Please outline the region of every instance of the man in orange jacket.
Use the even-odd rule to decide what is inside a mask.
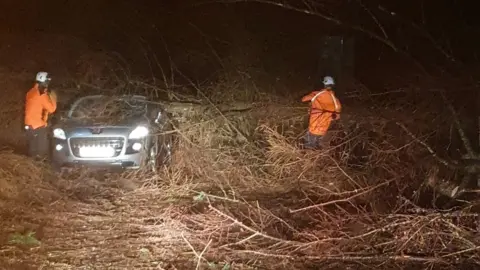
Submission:
[[[322,137],[325,136],[333,120],[339,119],[341,110],[341,103],[336,97],[333,91],[333,87],[335,83],[333,77],[327,76],[323,79],[324,89],[318,91],[314,91],[302,98],[302,102],[311,102],[309,125],[307,133],[304,138],[305,140],[305,148],[314,149],[320,146]]]
[[[26,95],[25,106],[25,117],[24,119],[25,129],[27,133],[28,145],[28,156],[40,159],[46,158],[48,155],[49,145],[47,128],[47,122],[48,114],[55,113],[57,106],[57,100],[55,92],[49,93],[48,89],[50,78],[47,72],[39,72],[36,76],[36,80],[34,86],[30,89]]]

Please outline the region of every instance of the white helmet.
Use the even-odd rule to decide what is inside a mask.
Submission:
[[[325,76],[323,80],[323,84],[326,86],[329,85],[334,85],[335,83],[333,77],[329,76]]]
[[[46,72],[38,72],[36,76],[36,81],[40,83],[45,83],[50,81],[51,79],[48,75],[48,73]]]

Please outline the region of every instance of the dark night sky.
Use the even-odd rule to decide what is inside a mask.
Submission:
[[[2,25],[14,28],[32,29],[37,28],[52,30],[69,31],[73,29],[82,32],[86,30],[104,32],[109,31],[111,22],[118,24],[126,23],[138,16],[160,23],[167,17],[184,15],[188,16],[195,13],[203,13],[215,6],[223,6],[222,4],[202,5],[194,6],[190,3],[197,3],[203,1],[132,1],[122,0],[118,1],[108,0],[86,1],[59,0],[39,1],[18,1],[6,0],[1,3],[3,13],[0,18]],[[438,28],[446,29],[450,28],[462,32],[468,23],[472,27],[478,26],[478,21],[473,21],[479,16],[476,12],[478,5],[476,1],[426,0],[423,5],[427,23]],[[364,1],[367,6],[374,7],[379,5],[374,2],[382,2],[381,5],[406,17],[410,16],[419,19],[422,14],[421,1],[415,0],[405,1]],[[247,7],[245,16],[260,16],[267,20],[276,20],[268,17],[277,15],[279,8],[258,4],[247,4],[241,3],[236,5],[236,10],[240,12],[242,8]],[[345,16],[354,17],[357,9],[355,1],[343,1],[340,12],[344,12]],[[289,22],[302,26],[302,21],[296,17]],[[251,13],[256,10],[257,15]],[[332,1],[324,1],[328,3]]]
[[[196,3],[203,1],[152,1],[103,0],[91,1],[57,0],[41,1],[20,1],[6,0],[1,3],[3,13],[0,19],[2,25],[11,29],[55,31],[80,34],[100,35],[114,31],[113,25],[123,28],[133,24],[148,28],[148,24],[155,23],[161,25],[167,24],[169,28],[174,28],[185,21],[182,17],[193,18],[197,14],[207,14],[209,9],[222,9],[222,4],[192,6],[191,2]],[[423,6],[425,15],[430,29],[448,31],[453,34],[457,33],[461,34],[468,30],[474,30],[478,25],[477,13],[478,7],[477,1],[425,0]],[[286,14],[274,7],[260,4],[242,4],[235,4],[235,10],[239,13],[244,11],[243,17],[257,17],[263,20],[262,24],[280,24],[285,21],[277,18]],[[418,21],[422,15],[422,1],[414,0],[406,1],[390,1],[380,4],[404,17],[415,17]],[[359,7],[352,0],[344,2],[337,11],[343,12],[342,17],[348,18],[355,18]],[[287,21],[297,28],[308,27],[312,21],[308,18],[303,19],[297,14],[290,13],[293,19]],[[384,1],[364,1],[366,6],[375,7],[379,5],[374,2],[386,2]],[[220,21],[225,19],[218,15],[209,16],[209,21]],[[324,1],[328,3],[332,1]]]
[[[159,36],[174,44],[181,42],[190,45],[201,42],[201,36],[190,24],[195,25],[208,36],[228,39],[235,35],[230,28],[232,24],[243,27],[266,40],[286,35],[290,37],[289,42],[300,44],[314,44],[323,33],[349,29],[335,27],[321,19],[267,5],[255,3],[250,4],[242,3],[226,6],[222,4],[192,5],[203,1],[144,1],[110,0],[84,1],[62,0],[36,1],[8,0],[1,3],[2,15],[0,19],[1,30],[20,35],[28,36],[32,33],[55,33],[77,36],[87,40],[95,47],[116,50],[131,49],[128,44],[132,39],[144,38],[155,47],[160,47]],[[480,47],[479,32],[478,5],[475,1],[425,0],[423,6],[427,26],[436,39],[443,45],[447,44],[453,46],[455,52],[465,59],[472,59],[473,51]],[[364,1],[365,6],[370,7],[385,27],[391,38],[414,51],[417,57],[432,61],[440,57],[431,49],[431,45],[425,38],[421,38],[410,28],[404,24],[414,19],[420,25],[422,18],[422,1],[417,0],[397,1]],[[374,29],[377,33],[381,33],[372,19],[358,4],[357,0],[322,1],[329,6],[328,10],[353,25]],[[372,50],[359,53],[377,59],[379,54],[389,50],[365,35],[356,33],[360,50]],[[396,13],[395,18],[380,10],[377,3]]]

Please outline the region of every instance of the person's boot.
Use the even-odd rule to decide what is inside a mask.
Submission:
[[[317,149],[324,149],[329,147],[329,144],[327,139],[325,135],[323,136],[319,136],[316,141],[317,145]]]
[[[316,150],[318,148],[318,144],[315,144],[311,142],[307,142],[306,144],[305,142],[303,149],[308,150]]]

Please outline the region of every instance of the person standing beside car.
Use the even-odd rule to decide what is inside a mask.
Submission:
[[[55,92],[50,92],[48,88],[51,80],[47,72],[38,72],[36,78],[34,86],[27,92],[25,102],[25,114],[24,123],[27,136],[28,152],[28,156],[37,159],[43,159],[47,157],[49,148],[48,145],[48,138],[47,125],[48,115],[54,113],[57,107],[57,97]]]

